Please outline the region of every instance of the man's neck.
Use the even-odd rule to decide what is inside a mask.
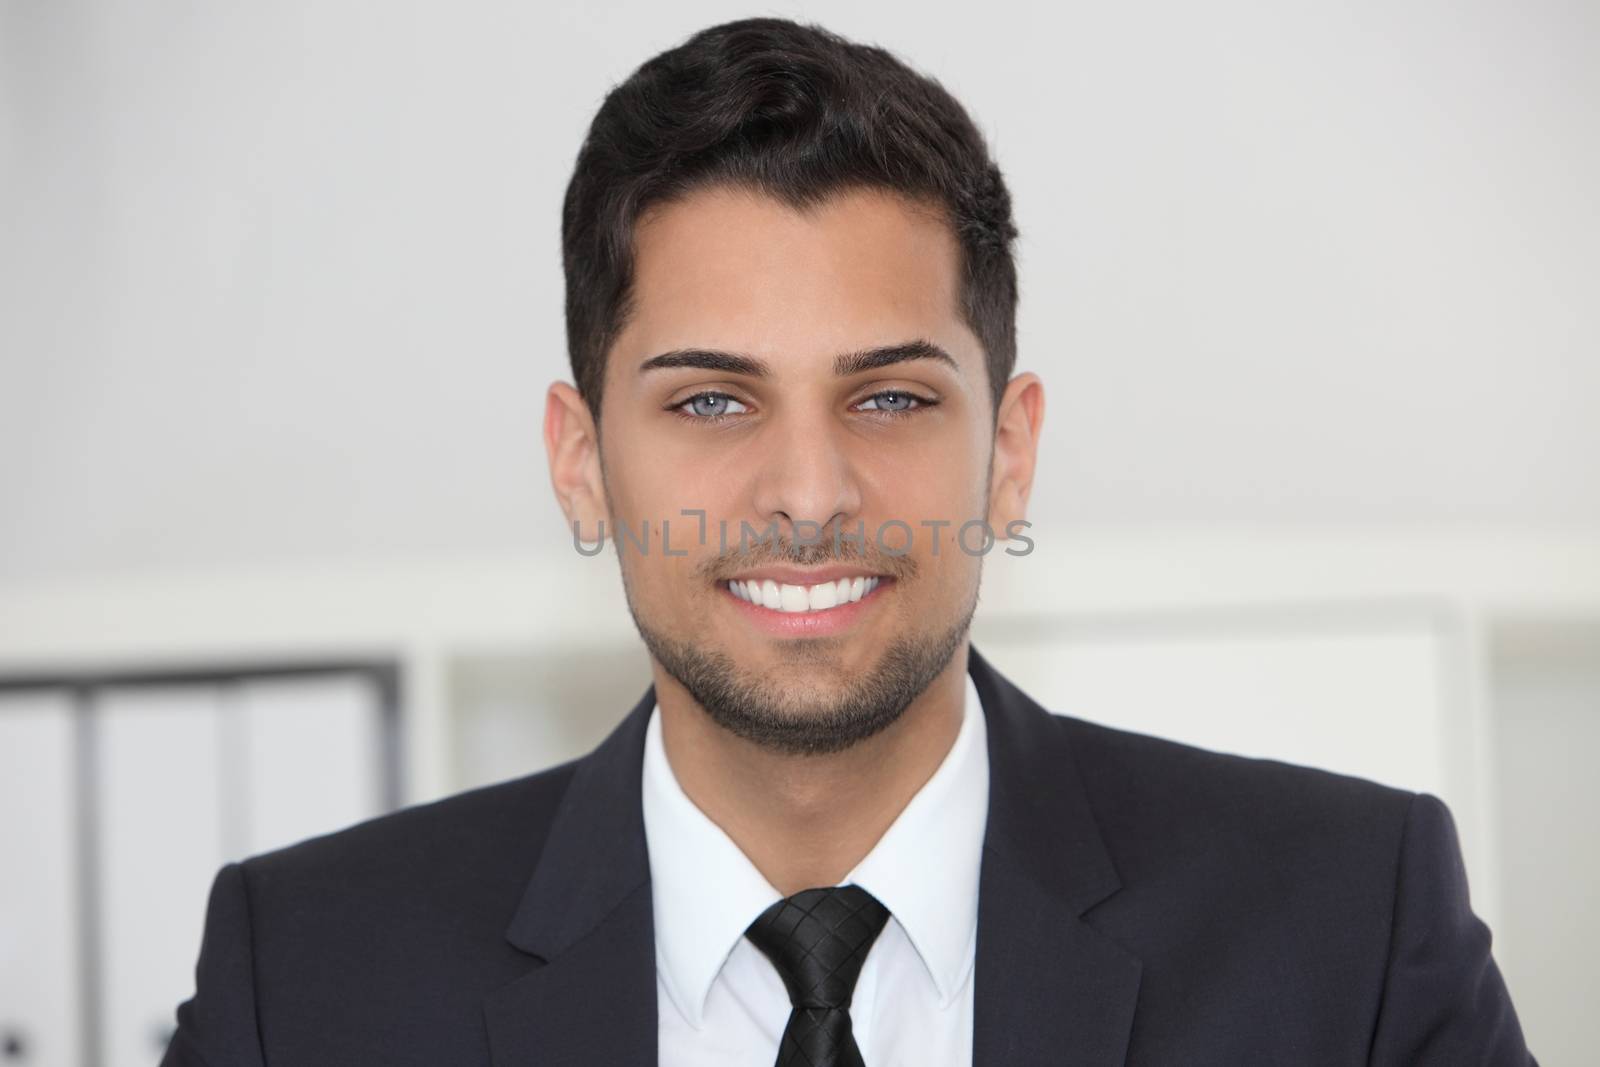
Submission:
[[[890,727],[842,752],[818,755],[794,755],[772,751],[734,734],[712,721],[681,685],[656,665],[656,692],[662,718],[662,740],[672,772],[689,798],[738,845],[767,880],[785,896],[806,888],[834,885],[862,860],[949,753],[960,727],[966,687],[967,645],[964,641],[947,666]]]

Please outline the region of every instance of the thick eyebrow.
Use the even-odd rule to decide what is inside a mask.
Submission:
[[[906,361],[928,359],[946,364],[959,375],[960,368],[955,359],[939,345],[924,339],[915,340],[895,345],[842,354],[835,358],[834,371],[837,376],[848,376]]]
[[[946,364],[959,374],[961,369],[955,359],[939,345],[925,339],[918,339],[907,342],[840,354],[834,359],[834,372],[836,376],[844,377],[906,361],[928,359]],[[762,379],[772,377],[771,366],[764,361],[746,354],[704,349],[678,349],[654,356],[642,363],[639,369],[641,374],[654,369],[690,367]]]

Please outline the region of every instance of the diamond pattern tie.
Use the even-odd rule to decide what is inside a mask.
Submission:
[[[745,935],[774,963],[789,993],[792,1010],[780,1044],[776,1067],[865,1067],[853,1033],[848,1010],[859,973],[869,949],[887,922],[889,911],[865,889],[852,885],[807,889],[776,902],[752,923]]]

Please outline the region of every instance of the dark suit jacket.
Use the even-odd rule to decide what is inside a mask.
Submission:
[[[1490,931],[1472,914],[1453,821],[1441,800],[1323,771],[1220,754],[1046,712],[972,650],[968,665],[986,712],[992,791],[981,867],[974,1017],[974,1064],[1398,1065],[1533,1064],[1490,947]],[[641,814],[641,759],[652,688],[606,741],[582,760],[408,809],[221,868],[211,889],[194,997],[182,1004],[164,1067],[379,1065],[533,1067],[654,1064],[656,1057],[656,977],[650,877]]]

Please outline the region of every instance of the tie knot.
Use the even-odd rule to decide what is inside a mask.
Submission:
[[[866,953],[888,920],[889,911],[861,886],[852,885],[806,889],[774,903],[751,924],[745,935],[772,961],[782,978],[795,1008],[848,1008]]]

